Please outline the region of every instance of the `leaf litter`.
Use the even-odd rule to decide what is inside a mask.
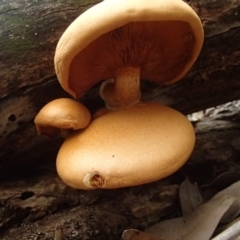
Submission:
[[[214,195],[210,200],[204,202],[203,198],[197,185],[192,183],[186,178],[181,185],[179,191],[179,198],[183,216],[178,218],[161,221],[148,228],[143,232],[133,229],[125,230],[122,237],[123,240],[211,240],[240,240],[240,219],[236,219],[240,213],[240,181],[238,181]],[[223,224],[227,224],[224,228]]]

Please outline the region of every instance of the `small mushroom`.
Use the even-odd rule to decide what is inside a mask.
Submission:
[[[67,136],[70,130],[76,130],[85,128],[90,123],[91,117],[90,113],[86,107],[80,103],[74,100],[65,98],[61,98],[52,101],[47,104],[43,107],[35,118],[34,122],[36,126],[38,134],[42,134],[47,136],[53,138],[60,134],[65,137]]]
[[[108,188],[116,188],[139,185],[158,180],[168,176],[180,168],[188,159],[193,149],[195,142],[195,135],[194,130],[191,124],[184,115],[173,109],[157,103],[150,102],[144,103],[142,102],[128,108],[110,112],[93,120],[90,125],[79,134],[77,131],[72,133],[64,142],[59,151],[57,158],[57,172],[64,182],[74,188],[85,189]]]
[[[191,67],[199,55],[203,42],[203,29],[200,19],[190,6],[181,0],[108,0],[100,3],[89,9],[80,16],[69,26],[60,39],[58,43],[55,55],[55,67],[57,76],[62,87],[76,98],[80,97],[90,88],[102,79],[112,79],[102,83],[100,90],[100,94],[109,109],[117,109],[133,105],[140,101],[140,78],[156,82],[162,84],[171,84],[181,79]]]

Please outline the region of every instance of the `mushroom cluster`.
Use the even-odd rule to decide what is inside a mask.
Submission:
[[[47,104],[35,118],[38,133],[53,137],[60,133],[66,136],[57,156],[57,172],[64,182],[74,188],[86,189],[105,188],[117,188],[148,183],[168,176],[178,170],[188,159],[194,147],[195,141],[195,135],[193,127],[186,117],[176,110],[158,103],[141,101],[140,79],[144,79],[162,84],[171,84],[181,79],[191,67],[197,58],[201,50],[204,36],[201,21],[192,8],[181,0],[106,0],[89,9],[77,18],[64,32],[57,45],[54,62],[57,76],[62,87],[75,98],[79,98],[89,89],[101,80],[100,95],[106,104],[106,109],[100,109],[91,117],[89,111],[79,102],[69,99],[58,99]]]

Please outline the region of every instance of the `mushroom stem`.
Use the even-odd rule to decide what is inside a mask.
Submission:
[[[139,102],[140,100],[141,95],[140,88],[140,68],[134,67],[124,67],[118,69],[115,74],[115,79],[110,79],[103,82],[100,88],[100,95],[105,102],[107,108],[113,110],[130,106]]]

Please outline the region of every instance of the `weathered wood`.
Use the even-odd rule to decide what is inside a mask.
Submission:
[[[148,186],[108,191],[90,191],[86,192],[74,190],[67,187],[60,181],[55,174],[45,174],[44,176],[32,177],[24,181],[12,181],[1,188],[1,195],[0,199],[3,203],[1,207],[0,234],[0,239],[19,239],[24,240],[35,239],[38,235],[40,239],[53,239],[55,227],[58,226],[62,228],[66,239],[119,239],[121,232],[128,226],[136,227],[141,225],[143,228],[150,221],[155,221],[164,216],[170,211],[173,211],[173,205],[176,200],[178,186],[173,184],[171,186],[167,181],[160,183],[156,183]],[[23,223],[20,228],[16,225]],[[5,230],[11,227],[11,231]]]
[[[98,0],[80,0],[76,1],[72,0],[68,1],[44,1],[38,0],[34,1],[12,0],[0,2],[0,25],[1,23],[0,39],[1,53],[0,51],[1,83],[0,88],[1,98],[6,97],[20,90],[20,88],[33,86],[47,81],[50,76],[54,76],[53,59],[55,48],[58,40],[65,29],[75,18],[88,8],[100,1]]]

